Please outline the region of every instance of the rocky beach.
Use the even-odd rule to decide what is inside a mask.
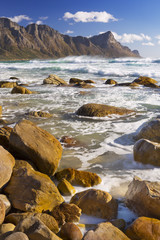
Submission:
[[[78,56],[61,58],[52,60],[0,61],[0,68],[0,168],[0,240],[20,239],[41,240],[67,239],[74,240],[122,239],[139,240],[160,240],[160,119],[160,80],[159,59],[141,58],[120,58],[110,59],[99,57]]]

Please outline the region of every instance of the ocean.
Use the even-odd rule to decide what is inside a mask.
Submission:
[[[36,124],[49,132],[59,139],[63,136],[69,136],[74,138],[80,142],[80,146],[68,148],[64,147],[59,169],[67,167],[72,167],[81,170],[86,170],[98,173],[102,179],[102,183],[94,187],[111,193],[115,197],[122,200],[129,184],[135,175],[145,180],[156,181],[160,181],[160,169],[156,167],[135,162],[133,158],[133,146],[135,142],[134,137],[141,127],[148,121],[155,118],[160,115],[160,89],[149,88],[141,86],[137,88],[123,87],[116,87],[104,84],[105,79],[111,78],[115,80],[119,83],[127,82],[131,82],[139,76],[146,76],[151,77],[158,81],[158,85],[160,85],[160,59],[140,58],[125,58],[109,59],[97,57],[79,56],[67,57],[55,60],[40,60],[0,62],[0,80],[5,81],[12,77],[18,77],[20,83],[25,83],[29,84],[29,89],[33,91],[37,91],[37,94],[29,95],[24,95],[10,94],[11,89],[1,88],[0,93],[0,103],[3,107],[3,118],[9,121],[12,127],[19,119],[26,118],[26,113],[39,110],[46,111],[53,114],[53,117],[48,119],[32,119]],[[78,117],[75,113],[78,108],[87,103],[96,103],[128,108],[136,111],[136,115],[124,116],[112,116],[101,118]],[[50,74],[55,74],[68,82],[70,78],[78,78],[84,80],[90,79],[95,81],[95,88],[90,89],[86,89],[71,87],[58,87],[50,85],[42,85],[43,81]],[[127,220],[134,217],[134,214],[125,207],[122,202],[119,208],[119,216]],[[77,187],[78,192],[85,189]],[[81,91],[87,92],[83,95]]]

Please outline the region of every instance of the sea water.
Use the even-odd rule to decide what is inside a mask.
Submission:
[[[64,146],[63,153],[59,168],[72,167],[81,170],[86,170],[94,172],[100,175],[102,179],[102,183],[94,187],[111,193],[116,198],[123,198],[129,184],[135,175],[145,180],[156,181],[160,181],[160,169],[156,167],[135,162],[133,158],[133,153],[134,137],[141,127],[147,122],[157,117],[160,113],[160,90],[141,86],[136,88],[124,87],[116,87],[104,84],[104,79],[112,78],[119,83],[131,82],[141,75],[151,77],[157,80],[160,86],[160,59],[140,58],[125,58],[109,59],[97,57],[77,56],[79,57],[68,57],[55,60],[7,61],[9,62],[0,62],[0,80],[5,81],[14,76],[19,78],[19,82],[29,84],[29,89],[33,91],[37,91],[37,94],[29,95],[23,95],[11,94],[11,89],[0,89],[0,103],[3,107],[3,118],[11,122],[12,127],[19,119],[26,118],[28,112],[42,110],[53,114],[53,117],[48,119],[31,119],[38,125],[52,134],[59,139],[63,136],[73,137],[80,142],[80,146],[68,148]],[[78,108],[87,103],[96,103],[131,109],[136,111],[136,114],[125,116],[112,116],[101,118],[78,117],[75,113]],[[56,74],[67,82],[72,78],[78,78],[84,80],[90,79],[95,81],[95,88],[89,89],[84,89],[72,87],[58,87],[51,85],[42,85],[43,81],[50,74]],[[125,205],[121,204],[119,208],[119,217],[126,219],[133,217],[133,213],[126,211]],[[77,191],[82,191],[84,188],[76,187]],[[80,93],[85,90],[85,94]]]

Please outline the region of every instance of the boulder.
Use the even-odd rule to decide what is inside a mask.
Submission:
[[[160,220],[159,220],[152,218],[142,217],[140,217],[134,221],[127,229],[125,233],[130,239],[137,240],[143,240],[141,239],[148,240],[159,240],[160,238]]]
[[[6,224],[2,224],[0,227],[0,234],[3,234],[10,231],[14,231],[15,227],[15,225],[11,223],[4,223]]]
[[[17,86],[18,85],[17,82],[10,82],[4,81],[0,81],[0,88],[13,88]]]
[[[2,200],[0,198],[0,226],[3,222],[5,217],[5,206]]]
[[[14,169],[10,182],[4,190],[8,195],[13,207],[20,210],[30,212],[41,212],[49,210],[50,211],[56,206],[63,202],[64,201],[57,188],[52,181],[48,176],[32,169],[33,168],[21,167],[18,169]]]
[[[66,222],[78,222],[80,219],[81,213],[81,209],[77,206],[74,204],[63,203],[53,209],[51,213],[51,215],[55,218],[59,225],[60,226],[64,224]]]
[[[77,110],[76,114],[81,116],[98,117],[104,117],[113,114],[124,115],[134,113],[134,111],[129,109],[116,107],[102,104],[89,103],[91,104],[86,104],[82,106]]]
[[[62,153],[62,148],[60,142],[52,135],[46,131],[37,126],[33,123],[31,121],[25,120],[21,120],[23,121],[18,122],[13,129],[10,136],[9,142],[12,148],[15,152],[17,152],[22,155],[22,158],[31,160],[35,164],[39,171],[49,175],[54,175],[55,172],[58,166]]]
[[[143,139],[147,139],[151,141],[160,143],[160,119],[156,119],[146,123],[141,129],[136,136],[136,140]]]
[[[107,79],[104,84],[108,84],[113,85],[117,84],[117,81],[116,81],[112,79]]]
[[[61,238],[64,240],[80,240],[84,237],[83,236],[79,228],[73,223],[65,223],[61,228],[60,233],[59,233]]]
[[[62,239],[60,238],[49,229],[39,218],[35,217],[28,217],[19,222],[19,223],[16,227],[14,231],[17,232],[22,232],[26,234],[30,240],[58,240]]]
[[[0,201],[1,199],[4,204],[5,208],[5,215],[7,215],[11,208],[11,204],[6,195],[2,194],[0,194]]]
[[[144,216],[154,218],[160,219],[160,182],[156,182],[144,181],[137,177],[136,176],[130,184],[129,183],[128,189],[125,195],[125,199],[126,205],[134,211],[140,216]]]
[[[71,168],[66,168],[56,173],[55,176],[59,181],[63,179],[64,178],[72,184],[74,185],[78,185],[86,187],[90,187],[101,183],[101,178],[95,173],[88,172],[86,171],[81,171]]]
[[[84,83],[84,81],[80,79],[76,78],[72,78],[69,80],[69,84],[75,84]]]
[[[75,189],[67,180],[63,178],[60,182],[57,187],[61,194],[65,196],[70,196],[74,194],[75,194],[76,190]]]
[[[13,88],[11,92],[11,94],[32,94],[36,92],[33,92],[26,88],[21,86],[17,86]]]
[[[28,212],[24,213],[12,213],[6,216],[5,221],[6,222],[11,223],[16,225],[21,221],[27,218],[28,217],[36,217],[40,219],[52,232],[57,233],[59,232],[59,229],[57,221],[56,222],[55,218],[48,214],[44,213],[35,213]]]
[[[14,165],[15,165],[15,160],[13,156],[6,150],[1,146],[0,147],[0,188],[1,188],[10,180]]]
[[[6,237],[2,239],[5,240],[29,240],[29,239],[26,234],[25,234],[21,232],[12,232],[13,231],[4,234],[6,234]]]
[[[67,82],[62,79],[56,75],[52,74],[50,74],[47,78],[43,80],[43,84],[47,84],[60,85],[67,85]]]
[[[9,139],[12,129],[11,127],[5,126],[1,128],[0,129],[0,145],[4,147],[5,149],[9,149]]]
[[[83,239],[86,240],[130,240],[124,233],[114,226],[109,222],[104,222],[106,223],[100,223],[95,230],[96,231],[91,230],[86,233]]]
[[[80,208],[82,209],[82,213],[84,213],[88,215],[94,216],[109,220],[117,217],[117,210],[118,206],[117,201],[108,193],[104,191],[100,190],[93,189],[89,189],[89,190],[84,191],[76,194],[72,197],[70,203],[74,203],[75,204]]]
[[[155,166],[160,166],[160,143],[153,142],[146,139],[139,139],[134,145],[133,151],[134,155],[134,160],[145,164],[151,164]]]
[[[39,118],[40,117],[45,118],[49,118],[53,116],[53,115],[47,112],[39,111],[32,111],[28,113],[28,115],[34,117],[38,117]]]
[[[157,81],[149,77],[143,76],[141,76],[139,77],[133,81],[133,82],[137,83],[141,85],[145,85],[143,86],[150,84],[156,84],[157,82]]]

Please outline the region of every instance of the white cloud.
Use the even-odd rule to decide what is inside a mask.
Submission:
[[[9,17],[10,20],[17,23],[21,22],[23,20],[33,20],[31,18],[25,15],[18,15],[20,16]]]
[[[120,41],[122,43],[132,43],[136,41],[143,41],[145,40],[150,41],[151,39],[151,37],[147,35],[144,35],[142,32],[140,35],[134,34],[129,34],[125,33],[121,35],[116,34],[118,33],[112,32],[116,40]]]
[[[63,17],[63,18],[66,22],[68,19],[72,19],[76,22],[101,22],[106,23],[110,21],[110,20],[114,21],[118,21],[119,20],[115,18],[110,14],[105,11],[101,12],[93,12],[95,11],[89,12],[79,11],[74,14],[70,13],[71,12],[66,12]]]
[[[160,35],[158,35],[154,38],[158,38],[156,39],[160,40]]]
[[[159,46],[160,44],[160,39],[158,42]]]
[[[142,45],[147,46],[153,46],[155,45],[151,42],[145,42],[147,43],[142,43]]]
[[[43,22],[39,20],[35,22],[37,23],[35,24],[39,25],[43,24]]]
[[[38,18],[41,20],[47,20],[48,18],[48,16],[43,16],[45,17],[42,16]]]
[[[68,30],[64,33],[66,34],[70,34],[74,33],[74,31]]]

